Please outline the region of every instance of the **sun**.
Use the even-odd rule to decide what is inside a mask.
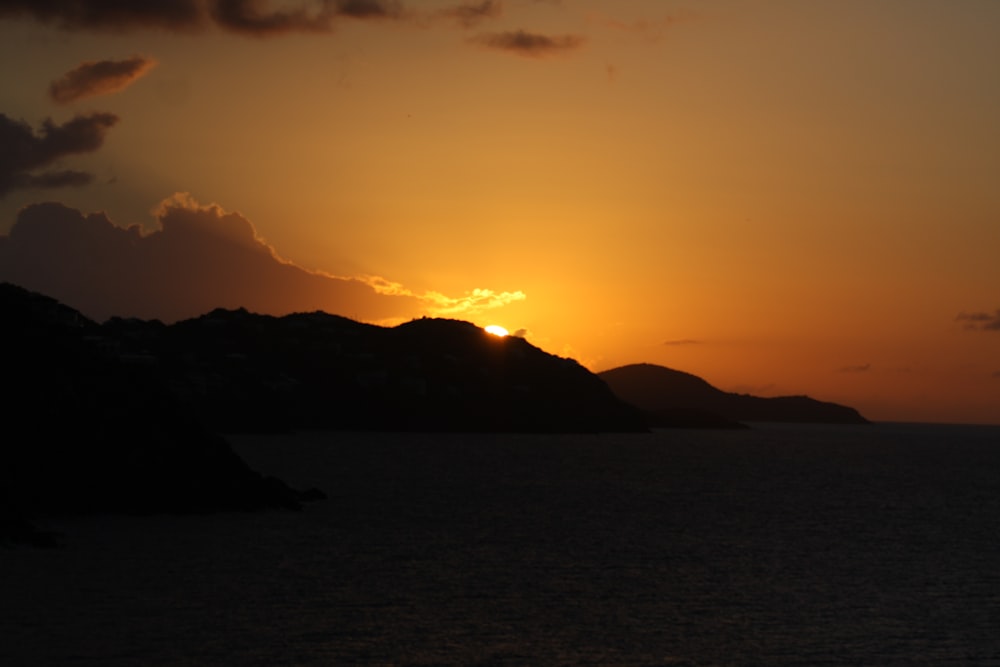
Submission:
[[[509,335],[509,332],[504,327],[497,325],[490,325],[483,328],[486,332],[499,337],[505,337]]]

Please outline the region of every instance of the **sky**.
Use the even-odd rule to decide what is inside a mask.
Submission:
[[[851,406],[873,421],[1000,422],[1000,30],[1000,4],[991,0],[614,0],[183,0],[124,3],[108,0],[0,0],[0,278],[47,293],[99,320],[116,315],[176,320],[227,306],[277,314],[318,309],[384,325],[435,315],[503,326],[549,352],[574,358],[594,371],[645,361],[696,374],[722,389],[766,396],[802,394]]]

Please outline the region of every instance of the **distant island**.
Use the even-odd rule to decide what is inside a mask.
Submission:
[[[787,396],[767,398],[721,391],[696,375],[652,364],[632,364],[604,371],[598,374],[618,397],[642,410],[650,426],[669,427],[695,427],[740,428],[743,422],[801,422],[843,424],[858,424],[869,423],[855,409],[834,403],[819,401],[806,396]]]

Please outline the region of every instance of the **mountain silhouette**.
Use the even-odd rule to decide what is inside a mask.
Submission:
[[[424,317],[389,329],[319,312],[274,317],[237,310],[219,310],[168,326],[155,321],[112,319],[100,328],[101,344],[113,348],[117,358],[154,369],[165,385],[208,424],[223,432],[250,430],[339,429],[398,431],[485,431],[580,432],[644,430],[639,412],[617,399],[604,382],[574,361],[549,354],[518,337],[497,337],[468,322]]]
[[[0,282],[0,354],[7,398],[0,451],[0,539],[47,543],[24,519],[40,513],[93,512],[188,512],[275,507],[294,508],[317,492],[299,493],[248,468],[218,433],[307,429],[410,431],[503,431],[562,432],[641,431],[646,428],[639,411],[618,399],[602,380],[572,360],[550,355],[520,338],[494,336],[469,322],[425,318],[388,329],[317,311],[278,317],[221,309],[170,325],[154,320],[113,318],[100,325],[54,299]]]
[[[807,396],[787,396],[767,398],[721,391],[696,375],[652,364],[632,364],[604,371],[598,374],[619,398],[641,409],[652,426],[725,426],[737,422],[804,422],[827,423],[868,423],[855,409],[834,403],[818,401]],[[712,415],[719,421],[715,425],[712,421]]]

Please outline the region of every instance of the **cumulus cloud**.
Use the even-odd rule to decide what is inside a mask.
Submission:
[[[106,132],[118,122],[118,117],[109,113],[95,113],[76,116],[60,126],[49,120],[43,122],[40,133],[35,133],[27,123],[13,120],[0,113],[0,167],[0,198],[12,190],[34,187],[48,188],[85,185],[91,181],[91,176],[84,172],[69,170],[59,170],[40,173],[34,173],[39,169],[46,167],[69,155],[93,152],[103,144]]]
[[[29,18],[67,30],[104,30],[121,31],[146,28],[159,28],[178,31],[191,31],[214,25],[232,32],[256,36],[267,36],[292,32],[329,32],[338,16],[359,19],[395,18],[403,13],[397,0],[322,0],[285,3],[265,0],[145,0],[141,3],[118,0],[67,0],[59,2],[48,0],[0,0],[0,17]]]
[[[994,331],[1000,331],[1000,307],[992,314],[985,312],[961,313],[956,317],[956,321],[962,322],[965,329],[971,330]]]
[[[493,49],[514,53],[518,55],[535,58],[541,58],[575,50],[579,48],[584,44],[585,40],[582,36],[574,35],[551,36],[527,32],[522,30],[494,33],[483,33],[471,38],[471,42]]]
[[[125,89],[155,66],[156,62],[152,59],[140,56],[133,56],[127,59],[118,61],[109,60],[85,62],[51,83],[49,90],[50,98],[58,104],[68,104],[83,98],[118,92]]]
[[[137,225],[126,229],[115,225],[103,212],[86,214],[58,203],[33,204],[21,210],[8,236],[0,236],[0,279],[52,296],[98,321],[117,315],[172,321],[197,316],[218,307],[231,308],[244,307],[255,312],[278,315],[320,310],[368,322],[400,321],[429,314],[474,312],[522,298],[524,294],[478,290],[454,298],[435,293],[417,295],[386,279],[341,277],[306,270],[282,258],[259,236],[251,222],[239,213],[226,211],[216,204],[202,205],[186,195],[176,195],[162,202],[155,213],[160,229],[145,235]]]
[[[482,0],[478,2],[466,2],[440,11],[439,16],[451,19],[458,23],[462,28],[473,28],[483,21],[501,16],[503,9],[502,1],[496,0]]]

